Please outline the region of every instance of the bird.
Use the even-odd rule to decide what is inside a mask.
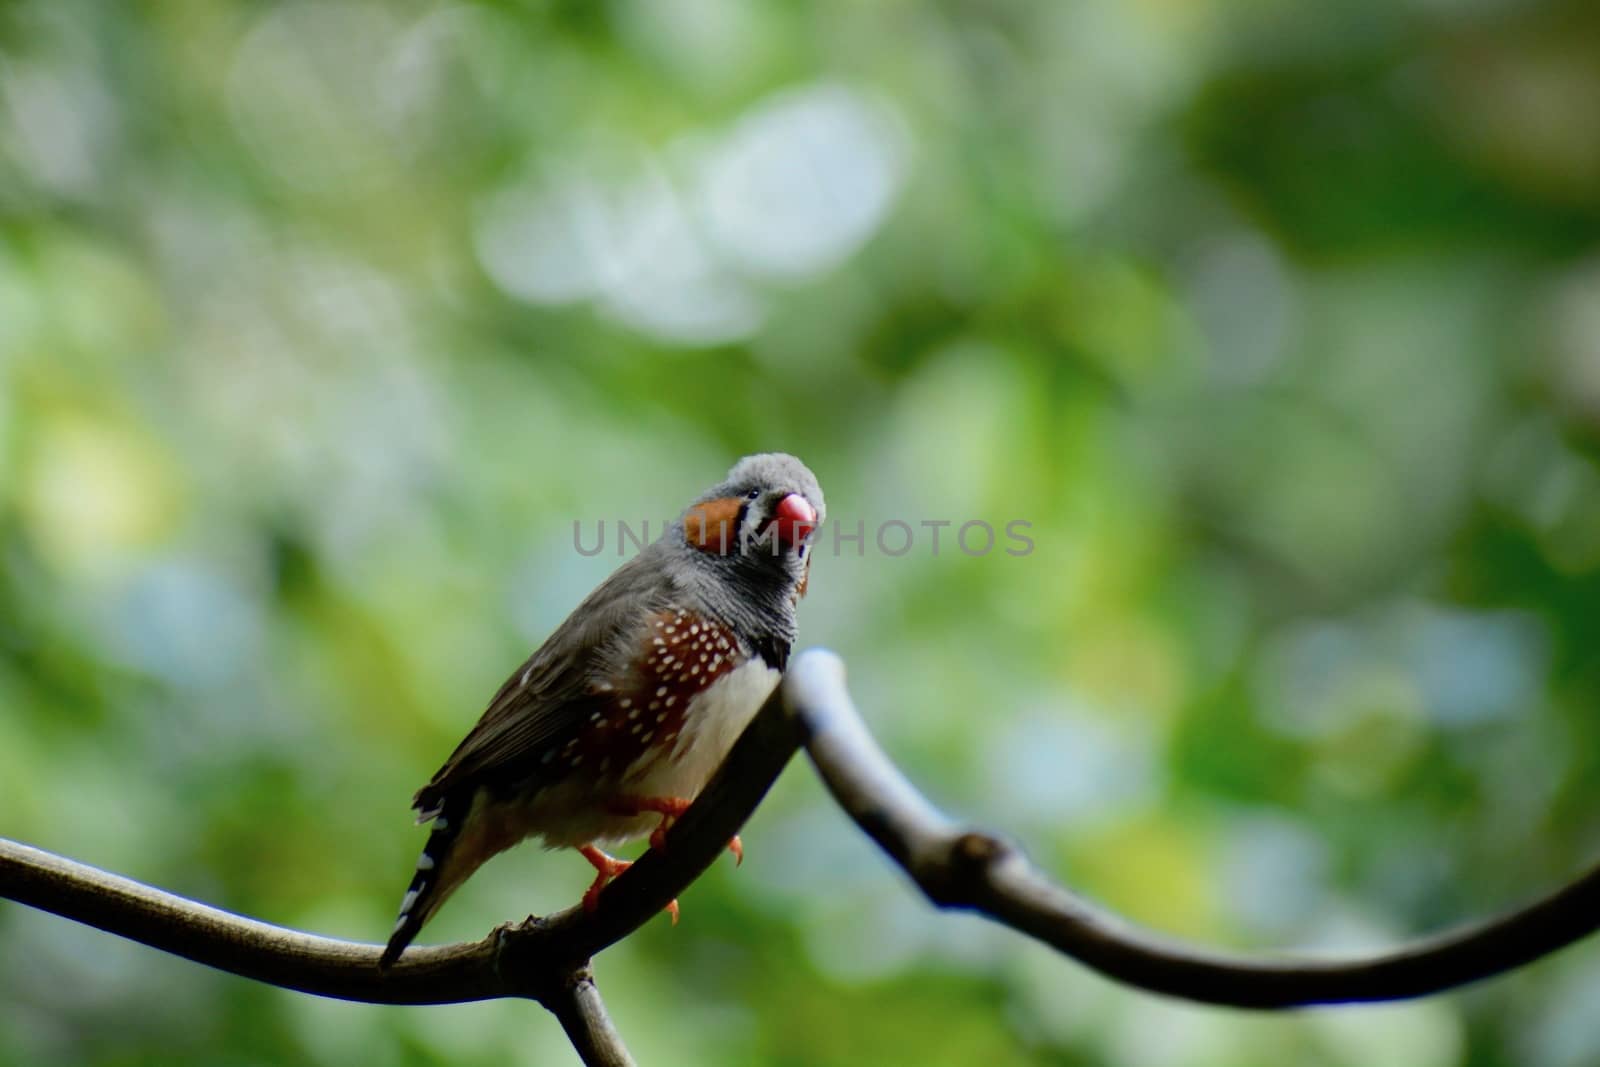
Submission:
[[[665,832],[701,791],[781,677],[796,636],[796,609],[807,588],[815,533],[826,515],[823,493],[813,472],[792,455],[770,451],[741,458],[723,480],[695,498],[663,533],[596,587],[500,687],[479,720],[412,802],[418,823],[431,827],[379,964],[392,965],[450,895],[489,858],[529,838],[539,838],[546,849],[575,848],[597,872],[581,903],[592,912],[608,882],[630,865],[601,849],[649,834],[651,847],[662,848]],[[736,836],[728,846],[742,863],[743,846]],[[667,908],[677,922],[676,900]]]

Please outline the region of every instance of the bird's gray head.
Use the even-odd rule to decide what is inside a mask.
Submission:
[[[701,552],[718,556],[765,557],[793,564],[803,561],[815,532],[825,517],[825,500],[814,474],[798,459],[785,453],[763,453],[745,457],[733,466],[724,480],[698,497],[685,512],[682,520],[685,542]]]

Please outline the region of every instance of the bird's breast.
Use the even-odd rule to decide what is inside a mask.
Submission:
[[[782,673],[746,646],[729,627],[691,612],[673,610],[652,615],[626,671],[597,680],[581,704],[575,707],[573,728],[542,751],[537,770],[516,800],[530,833],[541,833],[549,845],[625,840],[653,828],[659,817],[621,815],[627,798],[695,798],[703,788],[780,679]]]
[[[743,731],[775,687],[782,674],[754,655],[723,673],[691,697],[665,734],[613,732],[603,749],[583,748],[591,772],[570,774],[558,782],[532,791],[518,805],[525,833],[540,833],[547,846],[574,846],[590,842],[619,843],[651,831],[659,822],[659,815],[625,815],[626,799],[645,797],[694,799],[704,788]],[[658,730],[670,725],[640,716],[634,722],[646,721]]]
[[[759,657],[751,657],[733,670],[715,681],[691,701],[680,736],[666,761],[677,769],[685,783],[692,783],[692,791],[671,792],[667,795],[694,796],[705,785],[781,678],[781,673],[770,667]]]

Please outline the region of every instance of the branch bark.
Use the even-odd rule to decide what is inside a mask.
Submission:
[[[602,1003],[590,969],[586,967],[562,976],[541,1003],[557,1017],[584,1064],[594,1067],[635,1067],[635,1063]]]
[[[595,913],[575,909],[498,928],[480,942],[411,948],[386,972],[376,967],[382,946],[320,937],[249,919],[15,842],[0,839],[0,895],[248,978],[323,996],[379,1003],[432,1005],[510,996],[538,1000],[556,1015],[587,1064],[632,1064],[598,996],[588,961],[653,917],[719,857],[794,754],[803,747],[838,805],[941,907],[969,909],[1038,940],[1113,979],[1144,990],[1210,1004],[1273,1009],[1324,1003],[1402,999],[1427,995],[1514,969],[1574,942],[1600,927],[1600,867],[1530,906],[1488,923],[1365,959],[1280,961],[1222,956],[1162,941],[1092,907],[1035,869],[1015,846],[988,832],[963,828],[928,802],[881,751],[853,706],[838,657],[820,650],[800,654],[704,793],[667,834],[665,850],[649,852],[607,888]]]
[[[383,946],[316,936],[233,914],[30,846],[0,838],[0,896],[244,977],[325,997],[384,1004],[442,1004],[506,997],[542,999],[562,976],[585,971],[591,958],[656,916],[722,854],[800,744],[799,728],[776,693],[736,744],[729,759],[696,802],[668,831],[665,850],[648,852],[604,891],[599,908],[591,914],[579,907],[498,927],[482,940],[443,946],[413,946],[387,971],[376,966]]]
[[[988,832],[962,828],[932,806],[902,775],[868,733],[846,690],[843,663],[829,653],[806,653],[785,681],[791,712],[806,726],[808,756],[841,808],[906,872],[932,902],[942,907],[969,909],[1051,946],[1108,977],[1139,989],[1209,1004],[1258,1009],[1281,1009],[1319,1004],[1397,1000],[1425,996],[1510,971],[1563,948],[1600,928],[1600,865],[1535,903],[1489,922],[1364,959],[1267,961],[1209,953],[1161,940],[1093,907],[1034,868],[1016,847]]]

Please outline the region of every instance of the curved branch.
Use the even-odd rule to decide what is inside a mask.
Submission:
[[[0,838],[0,895],[213,967],[278,986],[342,999],[395,1004],[446,1003],[508,995],[494,970],[494,943],[487,941],[414,951],[386,974],[376,968],[381,947],[306,934],[243,917],[13,841]]]
[[[541,1002],[556,1016],[583,1062],[590,1067],[635,1067],[635,1063],[614,1026],[601,1001],[590,970],[587,966],[563,977]]]
[[[574,910],[499,928],[481,942],[411,949],[387,972],[376,967],[382,946],[322,938],[247,919],[0,838],[0,895],[250,978],[323,996],[384,1003],[446,1003],[506,996],[537,999],[556,1013],[581,1049],[597,1063],[629,1063],[594,991],[587,960],[657,914],[716,859],[802,744],[836,801],[939,906],[974,909],[1130,986],[1201,1002],[1255,1008],[1281,1008],[1321,1003],[1399,999],[1426,995],[1513,969],[1576,941],[1600,926],[1600,868],[1523,910],[1489,923],[1371,958],[1347,961],[1263,961],[1215,955],[1160,941],[1104,914],[1042,875],[1012,846],[992,835],[963,829],[931,805],[882,753],[852,705],[838,658],[822,650],[802,653],[699,799],[668,833],[665,852],[650,851],[606,889],[596,913]]]
[[[1095,908],[1041,874],[1015,847],[991,834],[960,828],[930,804],[887,758],[868,732],[847,693],[842,662],[830,654],[811,652],[800,657],[785,682],[791,711],[808,727],[808,755],[836,801],[938,906],[969,909],[1038,940],[1113,979],[1144,990],[1200,1002],[1245,1008],[1278,1009],[1316,1004],[1407,999],[1435,993],[1509,971],[1561,949],[1600,928],[1600,866],[1534,904],[1481,925],[1412,944],[1379,956],[1352,960],[1263,961],[1213,954],[1161,941]]]
[[[776,692],[733,748],[730,758],[692,807],[668,831],[664,852],[650,851],[607,888],[595,913],[577,908],[500,927],[479,942],[409,948],[387,971],[377,967],[383,946],[317,936],[250,919],[0,837],[0,896],[105,930],[209,966],[285,988],[341,999],[386,1004],[444,1004],[508,996],[544,1001],[573,974],[586,974],[589,959],[655,917],[722,853],[799,746],[799,730]]]

